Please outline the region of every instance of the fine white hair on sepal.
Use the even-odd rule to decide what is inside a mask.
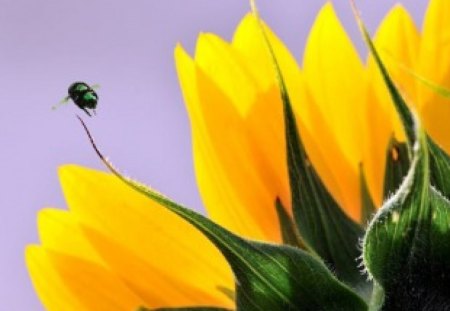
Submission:
[[[420,153],[423,152],[420,140],[421,127],[420,122],[416,114],[412,110],[411,112],[414,122],[415,141],[412,147],[412,161],[409,168],[398,189],[387,198],[371,220],[370,220],[365,232],[373,230],[374,226],[378,223],[390,217],[395,221],[395,219],[399,220],[400,214],[392,208],[401,205],[404,203],[411,191],[421,155]],[[367,244],[367,234],[363,237],[362,246],[363,250],[362,254],[363,268],[365,272],[368,276],[370,281],[373,277],[368,268],[368,263],[364,255],[366,253],[365,248]]]

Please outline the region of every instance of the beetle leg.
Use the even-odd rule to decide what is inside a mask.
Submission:
[[[92,116],[88,111],[87,109],[83,108],[82,109],[89,117],[93,117]]]

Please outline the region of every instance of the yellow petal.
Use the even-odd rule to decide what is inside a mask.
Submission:
[[[335,134],[336,139],[351,162],[356,169],[361,158],[362,151],[360,147],[362,139],[360,131],[362,119],[363,97],[364,84],[360,82],[364,80],[363,68],[357,53],[334,12],[332,5],[329,1],[321,10],[314,24],[309,36],[305,51],[304,62],[304,72],[307,83],[325,118]]]
[[[420,51],[418,72],[424,77],[446,88],[450,88],[450,2],[446,0],[431,0],[424,19],[422,40]],[[419,90],[420,112],[426,128],[431,136],[448,152],[450,152],[450,122],[447,121],[450,114],[450,100],[440,97],[436,92],[425,86],[419,84]]]
[[[248,14],[240,24],[233,38],[233,46],[244,55],[255,80],[259,81],[261,91],[246,119],[251,134],[260,155],[255,162],[262,163],[260,170],[265,172],[277,187],[276,193],[286,202],[290,202],[286,162],[284,130],[284,122],[278,84],[274,70],[273,62],[268,52],[266,44],[262,38],[260,27],[256,19],[252,14]],[[263,25],[281,68],[288,90],[290,98],[298,118],[298,124],[301,129],[301,134],[312,162],[337,200],[342,203],[345,197],[342,193],[341,184],[353,184],[356,189],[355,179],[349,180],[347,172],[349,171],[347,161],[343,156],[341,151],[334,141],[325,144],[308,133],[318,133],[322,136],[330,136],[331,133],[328,126],[324,122],[321,112],[306,91],[299,67],[294,58],[282,42],[267,26]],[[327,152],[334,155],[333,163],[342,163],[342,169],[337,172],[330,171],[331,165],[325,161]],[[357,206],[348,203],[347,211],[352,217],[357,218],[359,212]],[[342,178],[341,171],[345,172]],[[269,170],[274,167],[279,169]]]
[[[334,195],[342,194],[337,198],[346,211],[356,211],[360,210],[358,172],[363,153],[362,143],[365,138],[361,130],[364,119],[364,75],[363,68],[357,53],[334,12],[332,5],[329,1],[321,10],[310,33],[305,50],[304,61],[304,78],[307,83],[314,101],[318,106],[318,111],[325,123],[312,124],[311,132],[320,144],[326,159],[331,164],[327,165],[336,173],[327,173],[337,176],[345,176],[348,180],[341,182],[340,191],[326,184]],[[344,155],[344,163],[340,163],[334,159],[334,153],[327,149],[333,140]],[[321,130],[322,125],[331,129],[325,132]]]
[[[259,91],[263,93],[278,85],[272,59],[268,51],[267,45],[263,38],[259,23],[256,17],[252,13],[248,13],[243,19],[237,28],[233,37],[232,44],[233,48],[245,58],[245,63],[258,85]],[[300,69],[295,59],[284,44],[273,32],[268,26],[263,23],[264,30],[276,56],[278,61],[292,101],[295,102],[302,97],[301,90],[299,90]]]
[[[35,245],[26,247],[25,256],[26,264],[35,289],[46,310],[51,311],[59,311],[63,310],[70,311],[89,311],[89,309],[83,307],[73,295],[66,287],[52,264],[49,260],[43,247]]]
[[[275,194],[281,198],[285,206],[290,207],[290,196],[287,172],[285,139],[284,135],[284,121],[280,93],[272,59],[261,31],[261,27],[257,19],[253,14],[249,13],[244,18],[237,28],[233,38],[232,45],[244,58],[253,78],[258,84],[258,92],[257,97],[245,119],[251,139],[254,143],[256,152],[255,161],[260,166],[259,170],[267,176],[262,179],[268,181]],[[291,102],[301,109],[303,119],[308,121],[309,115],[303,104],[304,100],[300,69],[295,59],[280,39],[263,23],[264,30],[276,56],[289,92]]]
[[[121,245],[109,237],[105,236],[96,230],[88,227],[84,227],[85,232],[91,242],[96,248],[104,259],[113,270],[118,272],[124,280],[126,284],[142,297],[145,297],[146,306],[153,308],[170,307],[177,307],[190,305],[194,305],[198,306],[203,305],[223,307],[231,307],[233,302],[225,297],[224,293],[217,293],[219,288],[218,284],[210,284],[210,275],[205,271],[199,271],[194,275],[191,271],[181,272],[179,273],[190,274],[191,278],[179,278],[175,282],[168,271],[162,271],[156,267],[150,266],[145,259],[139,257],[125,245]],[[155,252],[148,255],[159,258],[159,253]],[[151,292],[149,291],[149,283],[154,284]],[[211,292],[206,292],[207,286]],[[186,265],[185,270],[190,269]]]
[[[48,259],[64,282],[64,286],[71,291],[74,296],[77,297],[84,310],[113,311],[122,311],[135,310],[140,306],[144,306],[144,301],[128,288],[124,282],[118,278],[114,272],[96,264],[76,257],[70,256],[53,251],[46,251]]]
[[[262,178],[261,174],[264,170],[258,167],[258,155],[251,140],[249,139],[244,121],[224,92],[202,71],[179,46],[175,52],[178,73],[188,111],[190,116],[197,181],[203,200],[211,218],[232,231],[247,237],[261,240],[280,241],[280,234],[274,204],[276,196],[268,185]]]
[[[89,243],[79,225],[74,214],[64,210],[48,208],[40,211],[38,215],[38,229],[41,243],[45,248],[57,251],[65,254],[70,255],[94,262],[99,265],[103,265],[103,261],[98,255],[96,251]]]
[[[414,102],[416,102],[416,80],[412,75],[400,67],[404,66],[414,71],[420,44],[420,34],[413,20],[407,11],[400,5],[396,5],[385,17],[378,30],[375,37],[374,42],[383,60],[387,66],[390,74],[405,94]],[[377,96],[379,95],[381,108],[389,107],[393,110],[392,102],[389,94],[379,71],[372,58],[373,57],[369,57],[368,70],[371,75],[376,76],[369,83],[375,87]],[[395,118],[396,124],[397,135],[402,135],[402,129],[397,118]]]
[[[284,120],[280,95],[280,91],[278,86],[274,85],[264,93],[260,93],[244,121],[248,129],[248,134],[253,144],[253,149],[255,153],[253,164],[256,168],[261,176],[261,180],[265,182],[267,188],[271,190],[271,197],[279,197],[289,212],[291,212],[290,205],[290,191],[287,167],[287,163],[284,127]]]
[[[198,66],[202,69],[204,73],[210,77],[225,95],[229,98],[231,103],[241,115],[245,115],[255,100],[257,86],[248,71],[246,62],[229,44],[219,37],[213,34],[201,34],[198,38],[195,55],[195,60]]]
[[[96,229],[88,231],[89,240],[105,261],[127,284],[131,288],[150,304],[167,301],[167,297],[172,297],[170,303],[174,305],[186,305],[205,304],[217,301],[221,305],[229,306],[231,302],[218,288],[234,288],[232,276],[227,264],[218,250],[200,233],[189,224],[159,205],[128,187],[115,177],[109,174],[74,166],[65,166],[60,169],[60,177],[64,193],[70,209],[77,217],[84,227]]]
[[[368,70],[367,110],[364,117],[366,121],[365,128],[367,137],[365,141],[364,168],[369,187],[377,206],[381,205],[383,193],[383,185],[386,155],[386,150],[389,140],[392,136],[401,141],[405,140],[403,129],[387,88],[372,57],[369,57]],[[375,37],[374,42],[390,73],[394,80],[413,102],[417,102],[415,79],[400,66],[405,66],[414,70],[420,40],[419,33],[412,19],[406,10],[398,4],[388,14],[380,26]]]
[[[313,97],[307,93],[306,101],[304,103],[310,111],[310,126],[306,125],[301,117],[301,113],[296,109],[297,121],[303,141],[312,165],[316,170],[327,188],[337,202],[350,217],[356,221],[360,220],[359,181],[354,172],[354,168],[343,152],[337,140],[331,139],[333,134],[333,128],[328,125],[322,114],[318,105]]]
[[[268,113],[264,113],[254,117],[255,105],[270,100],[272,104],[281,107],[279,92],[274,102],[267,84],[261,81],[264,75],[260,67],[261,63],[256,59],[261,59],[261,55],[250,56],[245,49],[240,50],[239,40],[235,40],[231,45],[213,34],[204,34],[199,37],[196,50],[195,61],[202,71],[228,99],[227,105],[234,105],[236,111],[243,120],[250,118],[255,121],[260,120],[260,122],[243,122],[242,126],[248,129],[249,136],[245,143],[252,144],[254,156],[244,167],[255,166],[255,172],[261,175],[260,179],[268,189],[272,190],[270,205],[277,196],[282,198],[284,202],[289,202],[287,183],[284,144],[278,144],[267,153],[261,146],[267,146],[280,137],[266,136],[272,132],[263,133],[266,125],[278,116]],[[268,64],[271,60],[266,48],[264,41],[255,18],[248,14],[238,29],[234,39],[241,37],[245,33],[254,37],[253,41],[259,41],[262,49],[258,54],[263,54]],[[271,37],[276,44],[277,50],[286,58],[289,53],[272,33]],[[271,81],[271,89],[277,85],[272,63],[270,74],[264,76]],[[296,65],[288,72],[295,72],[299,75],[298,67],[291,55],[289,65]],[[283,127],[281,126],[276,129],[283,135]],[[206,104],[215,99],[209,99],[205,96]],[[241,152],[241,148],[237,148],[235,152]],[[282,162],[273,161],[282,158]],[[263,138],[263,143],[258,139]],[[256,111],[262,112],[261,108]],[[230,154],[234,150],[229,150]]]

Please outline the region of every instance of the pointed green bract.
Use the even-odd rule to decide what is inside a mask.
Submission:
[[[294,222],[290,215],[289,215],[279,199],[277,199],[275,203],[277,214],[279,221],[282,238],[284,244],[300,248],[305,249],[304,241],[302,241],[298,231]]]
[[[450,303],[450,202],[442,194],[449,193],[450,185],[447,179],[450,165],[449,157],[427,137],[414,114],[408,107],[390,77],[361,21],[357,16],[363,34],[381,72],[399,114],[408,137],[411,164],[400,186],[377,213],[368,227],[363,244],[363,258],[366,269],[375,282],[376,294],[370,303],[370,310],[447,310]],[[397,163],[388,159],[385,192],[390,192],[401,179],[407,162]]]
[[[360,238],[364,235],[361,227],[355,223],[342,211],[337,203],[325,187],[315,170],[310,164],[298,133],[293,113],[288,101],[285,101],[285,119],[289,175],[294,215],[298,230],[307,246],[320,256],[325,262],[331,266],[340,279],[344,281],[362,293],[366,292],[370,286],[357,267],[357,259],[360,255],[358,245]]]
[[[450,305],[450,202],[434,189],[430,184],[429,162],[425,135],[421,133],[420,137],[411,167],[401,186],[394,196],[388,200],[372,221],[364,240],[364,262],[371,275],[383,288],[385,292],[383,310],[443,310],[444,306]]]

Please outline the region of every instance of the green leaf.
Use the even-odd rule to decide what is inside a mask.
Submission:
[[[360,256],[359,241],[364,232],[361,226],[352,221],[342,210],[322,182],[315,169],[311,166],[305,149],[300,137],[295,117],[285,83],[275,54],[262,26],[261,31],[273,61],[280,89],[280,94],[283,105],[287,154],[287,160],[292,201],[292,206],[297,227],[302,239],[308,248],[317,254],[330,266],[340,279],[350,285],[365,297],[371,290],[371,285],[359,271],[356,262]],[[256,9],[253,4],[254,13],[258,17]]]
[[[361,217],[361,223],[367,223],[373,216],[375,214],[376,208],[375,204],[372,198],[368,187],[363,168],[363,166],[361,163],[360,168],[360,189],[362,206]]]
[[[98,156],[113,174],[130,187],[166,208],[191,224],[206,236],[222,253],[228,262],[235,276],[236,282],[236,300],[237,310],[254,311],[269,310],[273,311],[296,310],[367,310],[367,306],[363,300],[346,286],[338,281],[322,262],[312,255],[302,250],[288,246],[268,244],[243,239],[216,224],[209,219],[172,201],[166,197],[150,188],[119,173],[105,158],[97,147],[84,122],[79,118]]]
[[[383,196],[385,200],[391,196],[397,191],[408,171],[410,166],[410,163],[408,153],[408,149],[406,144],[398,141],[392,137],[388,146],[386,156],[386,164],[384,180],[384,189]]]

